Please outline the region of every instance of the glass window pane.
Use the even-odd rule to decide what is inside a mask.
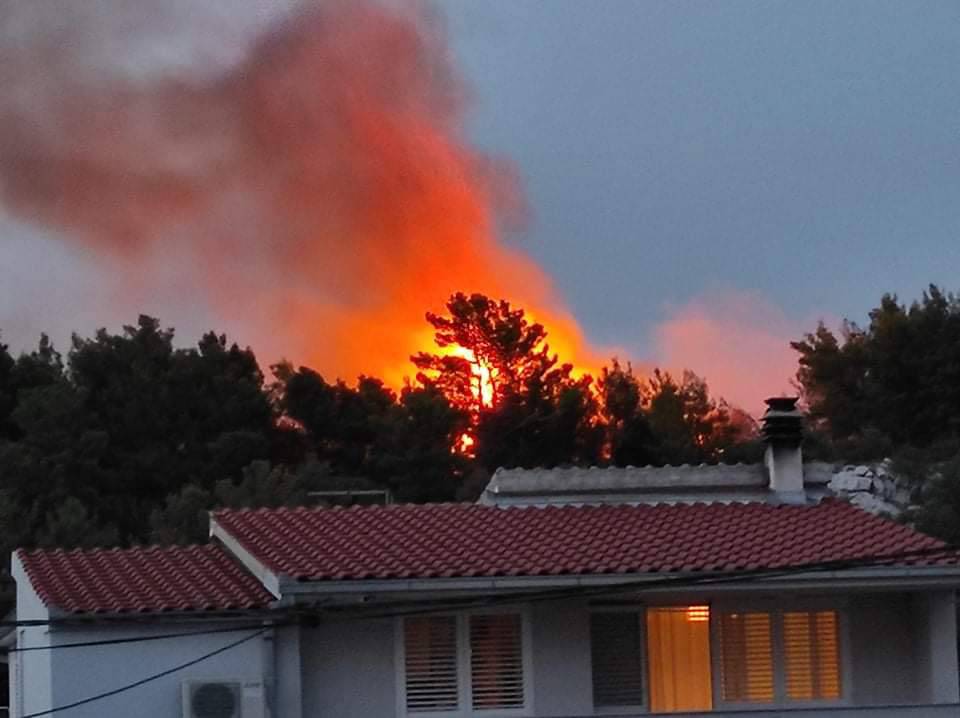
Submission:
[[[709,623],[709,608],[705,606],[648,608],[646,614],[649,673],[649,701],[651,712],[698,711],[712,710],[712,695]]]
[[[838,699],[841,695],[840,657],[838,633],[838,621],[836,611],[786,612],[783,618],[784,646],[784,659],[787,697],[792,700],[821,700]]]
[[[730,703],[772,703],[775,697],[774,688],[774,665],[770,614],[765,612],[725,612],[720,615],[718,630],[720,649],[720,684],[722,701]]]
[[[591,614],[591,648],[594,706],[642,706],[644,702],[643,650],[640,613],[635,611],[595,612]]]

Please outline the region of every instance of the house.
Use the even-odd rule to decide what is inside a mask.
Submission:
[[[13,557],[18,623],[11,677],[13,716],[117,716],[222,718],[567,717],[717,713],[727,716],[939,717],[959,715],[956,594],[960,581],[960,556],[930,537],[830,496],[817,468],[802,465],[799,415],[791,401],[779,400],[765,416],[766,464],[756,467],[664,468],[570,474],[563,472],[498,471],[479,504],[225,511],[213,514],[209,546],[86,551],[20,551]]]

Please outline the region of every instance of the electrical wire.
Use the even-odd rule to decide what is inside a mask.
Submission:
[[[128,691],[180,671],[216,656],[254,639],[265,633],[268,629],[263,628],[252,634],[192,660],[152,675],[132,683],[76,701],[42,711],[26,714],[21,718],[39,718],[68,710],[99,701]]]
[[[392,604],[382,603],[366,606],[267,607],[249,610],[242,615],[249,620],[290,619],[310,619],[326,614],[352,618],[371,619],[398,617],[428,613],[462,606],[469,601],[477,605],[490,605],[557,600],[573,596],[591,596],[628,591],[635,592],[673,587],[695,586],[741,582],[746,583],[763,579],[788,577],[792,575],[889,565],[905,560],[941,557],[950,557],[960,561],[960,550],[952,545],[932,548],[863,556],[855,558],[793,564],[782,567],[716,571],[707,573],[672,575],[652,579],[647,576],[627,579],[597,586],[561,587],[537,591],[523,590],[444,604],[433,600],[427,604],[408,601]],[[28,619],[21,621],[0,621],[0,626],[21,627],[68,625],[82,625],[86,626],[154,622],[158,615],[99,617],[98,618],[74,617],[47,619]],[[194,620],[211,620],[208,615],[190,614]],[[567,573],[564,578],[578,578]],[[137,642],[131,638],[128,642]]]
[[[263,628],[263,623],[259,624],[237,627],[182,632],[129,637],[114,639],[108,639],[41,646],[34,646],[19,648],[8,648],[7,653],[18,653],[104,646],[134,643],[142,643],[179,638],[240,632]]]
[[[844,560],[796,564],[775,569],[765,569],[717,572],[699,576],[673,576],[655,580],[631,580],[603,586],[533,592],[521,592],[485,598],[478,603],[486,606],[507,604],[513,602],[532,602],[564,598],[572,595],[587,596],[629,590],[634,592],[661,588],[665,585],[673,586],[709,584],[750,581],[820,571],[840,570],[859,567],[889,564],[903,559],[955,554],[956,549],[948,546],[891,554],[881,554]],[[40,718],[102,700],[136,688],[205,661],[266,633],[270,627],[257,629],[254,633],[194,659],[124,686],[44,711],[27,714],[21,718]],[[50,648],[69,648],[116,643],[129,643],[212,633],[245,630],[237,627],[227,629],[88,642],[59,645]],[[362,615],[357,617],[363,619],[399,617],[443,611],[436,603],[429,606]],[[307,613],[300,612],[299,618],[309,617]],[[461,610],[464,604],[456,604]]]
[[[346,606],[342,608],[326,608],[327,612],[349,620],[363,620],[422,615],[460,608],[497,606],[560,600],[571,597],[587,597],[628,592],[635,593],[672,587],[692,587],[733,583],[749,583],[765,579],[789,577],[795,575],[890,565],[902,560],[948,556],[959,559],[957,549],[949,546],[884,554],[878,554],[848,559],[802,563],[775,568],[762,568],[667,576],[656,578],[637,578],[594,586],[563,587],[536,591],[517,591],[461,601],[448,602],[445,606],[435,603],[428,605],[406,602],[392,606],[381,604],[368,607]]]

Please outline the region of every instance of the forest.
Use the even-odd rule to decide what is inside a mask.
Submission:
[[[81,547],[205,541],[208,511],[216,507],[254,507],[304,504],[315,491],[381,489],[400,502],[466,501],[474,499],[497,467],[664,464],[757,461],[763,453],[754,418],[712,394],[705,381],[690,370],[678,376],[658,368],[643,374],[614,358],[595,377],[580,372],[551,353],[548,331],[506,300],[456,293],[441,314],[427,314],[437,349],[410,357],[413,379],[398,389],[365,375],[350,383],[286,362],[263,368],[253,352],[212,331],[192,347],[177,346],[174,330],[145,315],[116,334],[101,329],[94,337],[75,336],[64,353],[43,336],[34,350],[16,356],[0,344],[0,552],[19,547]],[[960,300],[932,285],[916,302],[904,303],[886,294],[862,326],[849,320],[836,332],[822,324],[792,343],[798,358],[796,386],[809,417],[806,456],[840,462],[892,459],[897,471],[910,480],[917,509],[906,517],[923,529],[953,542],[960,538]]]

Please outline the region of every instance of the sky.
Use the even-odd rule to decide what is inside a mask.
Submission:
[[[845,317],[861,321],[885,291],[912,300],[931,282],[956,290],[960,267],[960,5],[954,1],[669,2],[550,0],[447,0],[437,4],[469,92],[468,135],[480,148],[512,162],[526,193],[527,221],[506,240],[541,264],[590,339],[643,363],[689,366],[749,404],[757,398],[733,378],[745,376],[770,394],[784,389],[793,356],[786,344],[824,319],[832,324]],[[233,329],[200,304],[185,301],[131,307],[105,275],[113,271],[45,229],[0,213],[0,328],[4,341],[21,350],[43,330],[64,339],[69,331],[130,323],[139,311],[156,311],[187,335],[210,325]]]

